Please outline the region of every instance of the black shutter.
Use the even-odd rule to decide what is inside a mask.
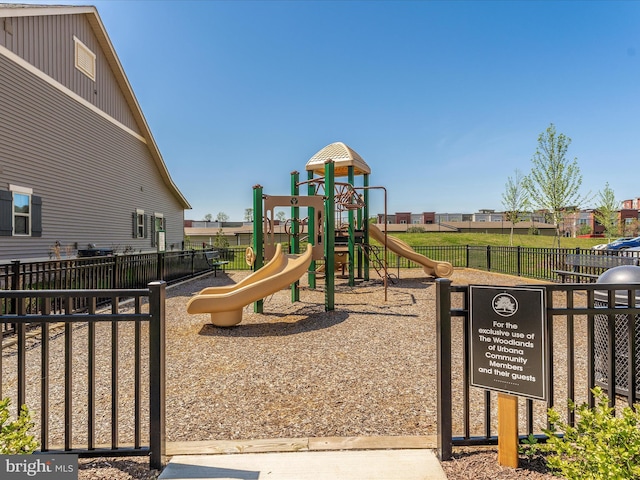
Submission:
[[[143,227],[144,232],[143,236],[144,238],[148,238],[148,215],[146,214],[144,214],[143,224],[144,228]]]
[[[154,247],[156,246],[156,233],[155,235],[156,230],[155,217],[153,214],[150,218],[151,218],[150,227],[151,225],[151,246]]]
[[[12,236],[12,226],[13,222],[12,217],[13,197],[11,191],[0,191],[0,236]]]
[[[137,213],[134,211],[132,214],[132,236],[133,238],[137,238]]]
[[[31,206],[32,210],[31,215],[31,237],[42,237],[42,198],[38,196],[31,195]]]

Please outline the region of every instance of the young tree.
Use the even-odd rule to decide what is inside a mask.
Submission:
[[[276,216],[277,220],[279,220],[281,223],[285,221],[286,217],[286,213],[283,211],[281,210],[277,212],[275,216]]]
[[[513,241],[514,225],[518,222],[522,220],[522,214],[527,210],[529,202],[528,194],[522,185],[523,177],[520,171],[516,169],[513,177],[508,177],[505,187],[505,191],[502,195],[502,203],[505,209],[505,219],[511,222],[510,239],[510,245],[513,246]]]
[[[580,209],[590,198],[581,194],[582,177],[576,157],[572,162],[567,157],[567,151],[572,139],[562,134],[557,134],[554,124],[550,124],[546,131],[540,134],[538,138],[538,146],[532,160],[532,170],[523,180],[523,186],[527,193],[533,207],[544,211],[549,214],[556,229],[556,238],[558,247],[560,247],[560,228],[566,215]]]
[[[620,230],[618,215],[620,202],[616,201],[614,192],[607,182],[603,191],[598,193],[598,204],[597,209],[594,213],[595,220],[603,226],[605,230],[605,234],[610,243],[613,237],[619,236]]]
[[[246,208],[245,211],[244,216],[244,220],[248,222],[252,222],[253,220],[253,208]]]
[[[224,248],[229,247],[229,242],[224,233],[222,228],[220,228],[216,234],[216,235],[214,239],[214,246],[218,248]]]
[[[205,221],[210,222],[212,219],[212,214],[209,213],[205,215],[204,218]]]
[[[216,221],[219,222],[226,222],[229,220],[229,216],[225,213],[224,212],[220,212],[217,214]]]

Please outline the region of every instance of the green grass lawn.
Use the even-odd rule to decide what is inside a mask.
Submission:
[[[428,233],[390,233],[389,236],[394,236],[413,246],[454,246],[459,245],[482,246],[510,246],[510,234],[462,233],[446,233],[430,232]],[[513,235],[513,246],[548,248],[558,247],[553,236],[528,235]],[[560,248],[574,248],[578,247],[588,249],[597,244],[607,243],[607,238],[561,238]],[[231,248],[245,248],[249,245],[239,246],[235,245]]]
[[[494,246],[510,246],[510,234],[459,233],[430,233],[397,233],[389,234],[398,238],[413,246],[443,246],[464,245],[483,246],[487,245]],[[513,246],[548,248],[557,247],[557,242],[554,243],[555,238],[551,236],[529,235],[514,235],[513,240]],[[578,247],[588,249],[595,245],[608,242],[606,238],[561,238],[560,248],[573,248]]]

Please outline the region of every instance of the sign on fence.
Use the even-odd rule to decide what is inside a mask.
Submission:
[[[545,401],[547,395],[546,340],[546,317],[544,289],[532,287],[502,287],[470,285],[471,371],[470,382],[472,386]]]

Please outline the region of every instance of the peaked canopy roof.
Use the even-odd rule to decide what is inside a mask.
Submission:
[[[325,162],[332,159],[334,163],[334,175],[337,177],[343,177],[348,175],[348,166],[354,166],[354,175],[362,175],[371,173],[370,168],[361,156],[343,142],[335,142],[325,147],[312,156],[306,165],[306,171],[312,171],[319,175],[324,176],[325,172]]]

